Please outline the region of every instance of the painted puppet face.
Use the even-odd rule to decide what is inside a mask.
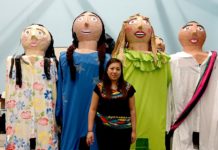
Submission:
[[[85,13],[80,15],[75,21],[73,27],[73,31],[75,32],[78,39],[78,41],[98,41],[101,35],[102,31],[102,23],[99,17],[96,16],[96,15],[89,12],[87,12]]]
[[[121,67],[120,63],[116,62],[112,63],[111,63],[108,68],[107,71],[108,77],[109,77],[111,81],[118,81],[119,77],[120,79],[121,71]]]
[[[133,17],[129,20],[127,22],[125,26],[125,30],[127,42],[131,43],[138,42],[146,42],[146,43],[150,41],[152,33],[152,29],[151,25],[148,20],[149,19],[142,16],[136,16],[134,17]]]
[[[165,52],[165,44],[162,38],[161,38],[157,36],[156,35],[155,40],[157,50],[164,52]]]
[[[196,22],[191,22],[187,23],[180,31],[179,34],[179,40],[180,42],[183,47],[190,46],[195,46],[202,47],[205,41],[206,37],[206,33],[204,27]]]
[[[48,31],[45,27],[37,25],[32,25],[25,28],[25,29],[22,33],[21,38],[21,42],[25,51],[26,54],[32,54],[30,55],[38,54],[36,55],[40,54],[44,55],[47,49],[50,44],[51,40],[51,37]]]

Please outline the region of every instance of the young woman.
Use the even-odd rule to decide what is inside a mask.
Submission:
[[[107,64],[104,76],[103,81],[99,82],[96,86],[93,93],[92,100],[89,112],[88,121],[88,131],[86,140],[88,145],[92,144],[94,141],[93,127],[95,118],[96,118],[96,130],[97,142],[100,150],[117,150],[115,149],[129,150],[131,143],[135,142],[136,136],[136,123],[135,104],[135,100],[134,95],[135,91],[134,87],[124,80],[123,75],[123,70],[121,61],[115,58],[111,58]]]

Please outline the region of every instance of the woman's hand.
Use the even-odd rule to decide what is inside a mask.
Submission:
[[[86,141],[89,146],[94,142],[94,133],[91,131],[90,130],[87,134]]]
[[[136,132],[134,131],[132,131],[131,136],[131,143],[134,143],[136,140]]]

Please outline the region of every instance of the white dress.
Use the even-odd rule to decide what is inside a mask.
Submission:
[[[193,132],[199,132],[199,146],[200,150],[218,150],[218,79],[218,60],[217,58],[207,87],[203,95],[200,100],[188,116],[184,121],[175,131],[172,140],[172,150],[195,150],[192,140],[192,136]],[[191,99],[199,80],[201,76],[204,72],[208,60],[212,53],[209,51],[208,56],[204,62],[200,66],[197,62],[190,54],[183,52],[179,52],[171,56],[171,61],[172,81],[171,85],[169,89],[168,103],[167,122],[167,129],[169,132],[170,124],[174,123],[190,99]]]

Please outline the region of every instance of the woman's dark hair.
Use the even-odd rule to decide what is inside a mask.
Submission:
[[[44,60],[44,72],[48,81],[49,80],[51,79],[50,70],[50,58],[53,58],[55,60],[56,66],[57,68],[57,64],[58,62],[55,54],[53,44],[54,46],[54,42],[52,34],[49,32],[51,39],[50,44],[47,49],[45,53]],[[11,65],[9,74],[9,78],[12,78],[12,73],[14,62],[15,60],[16,76],[16,85],[18,85],[21,89],[22,83],[22,73],[21,62],[20,64],[23,55],[25,55],[25,52],[24,54],[16,56],[17,57],[12,57],[11,61]],[[43,25],[39,24],[33,24],[31,25],[36,25],[44,27]]]
[[[123,97],[126,97],[127,95],[126,85],[126,81],[124,80],[123,73],[123,67],[122,63],[119,59],[115,58],[111,58],[108,62],[106,66],[106,67],[103,78],[103,85],[105,89],[106,94],[105,92],[107,98],[111,98],[111,94],[112,92],[111,87],[112,83],[110,78],[109,77],[107,72],[110,65],[114,63],[119,63],[121,68],[121,72],[120,76],[118,80],[118,86],[117,84],[118,89],[117,90],[121,92],[123,95]]]
[[[105,35],[105,31],[104,24],[101,18],[96,14],[92,12],[89,12],[97,16],[100,20],[102,24],[102,31],[101,35],[97,44],[98,58],[100,62],[99,67],[99,79],[102,79],[104,71],[104,67],[105,55],[106,47],[105,43],[106,43]],[[70,68],[71,79],[74,80],[76,79],[76,67],[74,65],[74,61],[73,54],[76,48],[78,48],[78,44],[79,42],[77,38],[76,34],[73,30],[73,27],[76,20],[79,17],[83,14],[87,13],[89,11],[86,11],[82,13],[77,17],[75,19],[72,26],[72,34],[73,40],[72,45],[69,46],[67,50],[67,61]]]

